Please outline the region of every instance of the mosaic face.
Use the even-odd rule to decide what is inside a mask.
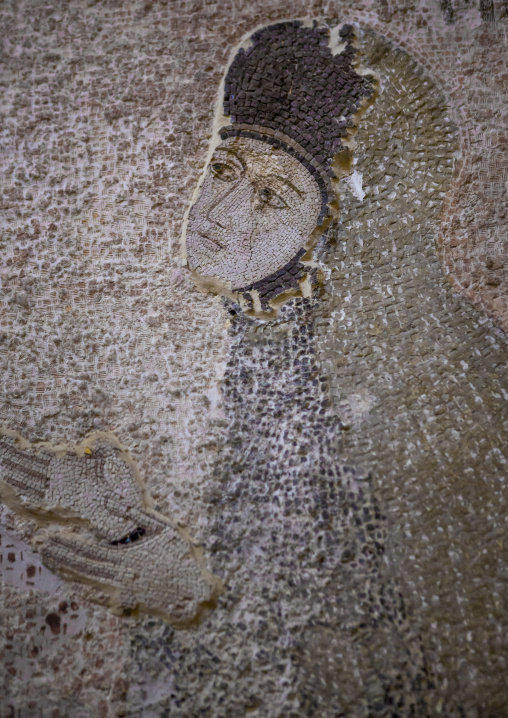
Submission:
[[[190,210],[186,235],[186,247],[189,266],[201,274],[230,282],[233,289],[243,287],[264,278],[288,263],[307,242],[317,223],[321,207],[321,194],[318,184],[302,163],[287,153],[260,140],[238,137],[225,140],[215,150],[197,200]]]

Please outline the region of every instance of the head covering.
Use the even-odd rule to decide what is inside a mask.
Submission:
[[[299,21],[280,23],[260,29],[251,36],[251,47],[238,50],[225,77],[223,114],[230,117],[230,125],[220,130],[221,138],[244,137],[260,140],[280,148],[299,159],[313,176],[321,190],[321,210],[317,223],[318,227],[330,213],[329,203],[334,197],[330,179],[336,177],[332,167],[334,156],[343,149],[343,140],[355,123],[353,119],[363,100],[371,96],[374,90],[373,75],[358,75],[353,66],[357,50],[353,45],[354,34],[352,25],[344,25],[338,33],[344,47],[341,53],[333,54],[329,46],[330,30],[314,22],[311,28]],[[248,286],[234,290],[247,296],[253,289],[257,292],[263,309],[270,308],[267,302],[290,289],[296,289],[309,269],[300,262],[307,249],[302,248],[292,261],[271,275]]]
[[[329,200],[330,178],[335,176],[331,165],[334,157],[342,148],[342,142],[363,99],[369,97],[373,91],[372,76],[358,75],[352,65],[357,50],[353,46],[354,35],[352,25],[343,25],[339,36],[346,46],[341,53],[334,55],[329,47],[329,29],[325,27],[305,27],[300,20],[272,25],[255,32],[251,37],[252,44],[247,50],[239,49],[226,75],[224,95],[224,114],[231,116],[231,125],[221,129],[221,137],[238,136],[252,137],[281,147],[304,163],[320,185],[324,202],[320,222],[327,213],[326,205]]]

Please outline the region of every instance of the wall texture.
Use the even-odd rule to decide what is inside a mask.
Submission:
[[[499,718],[507,714],[506,497],[506,230],[507,135],[506,114],[508,6],[499,0],[373,0],[369,2],[72,2],[14,2],[2,4],[2,69],[0,419],[4,433],[24,436],[27,451],[69,456],[91,432],[118,446],[146,491],[146,508],[168,521],[212,583],[206,567],[223,581],[222,593],[189,628],[117,602],[110,608],[98,587],[48,569],[41,549],[51,535],[51,521],[16,509],[3,487],[0,530],[2,718],[125,716],[457,716]],[[325,281],[308,298],[292,300],[271,323],[249,319],[232,302],[197,290],[181,260],[180,239],[183,218],[206,159],[218,89],[235,46],[257,26],[299,17],[360,24],[362,62],[380,77],[379,97],[359,122],[352,174],[340,182],[340,219],[316,254]]]

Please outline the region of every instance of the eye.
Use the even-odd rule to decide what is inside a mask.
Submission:
[[[258,193],[260,200],[261,198],[262,203],[274,208],[282,208],[287,207],[286,202],[275,192],[271,188],[267,187],[263,187]]]
[[[233,181],[238,178],[239,174],[239,170],[232,164],[226,162],[214,161],[211,164],[211,171],[214,177],[222,181],[228,182]]]

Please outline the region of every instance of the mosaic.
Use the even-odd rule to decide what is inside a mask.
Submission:
[[[443,467],[443,483],[451,478],[441,435],[452,436],[456,412],[442,403],[454,396],[450,386],[469,368],[470,389],[460,392],[469,408],[483,405],[482,423],[493,444],[502,445],[503,429],[494,427],[502,409],[482,382],[470,352],[487,365],[494,392],[499,397],[507,346],[490,326],[487,343],[479,331],[482,320],[470,308],[458,305],[440,272],[433,242],[433,228],[451,177],[455,132],[438,89],[406,54],[368,31],[359,40],[366,68],[374,68],[381,81],[379,96],[359,123],[353,159],[340,184],[341,218],[317,245],[314,257],[330,267],[330,288],[319,298],[319,286],[311,286],[312,297],[292,299],[266,325],[243,313],[236,302],[227,301],[232,342],[223,389],[229,429],[215,469],[215,490],[210,492],[211,516],[203,541],[215,573],[229,576],[226,592],[201,636],[169,634],[159,625],[146,621],[132,641],[141,684],[145,662],[158,657],[157,684],[172,676],[171,690],[156,704],[160,711],[214,715],[217,706],[227,705],[226,715],[300,716],[446,716],[450,718],[467,715],[460,691],[448,687],[441,663],[435,661],[436,642],[444,663],[444,639],[436,635],[435,608],[446,600],[439,586],[445,577],[429,564],[425,586],[408,537],[422,522],[439,545],[440,485],[434,466]],[[458,317],[474,340],[459,350]],[[473,447],[462,445],[464,475],[476,455]],[[500,480],[499,469],[485,457],[490,477]],[[398,514],[401,490],[412,510]],[[222,226],[224,245],[236,225]],[[233,134],[223,141],[227,150],[240,138]],[[262,289],[266,282],[261,278],[245,290]],[[213,163],[202,187],[210,191]],[[422,603],[434,607],[432,626]],[[443,346],[442,322],[452,342]],[[436,497],[424,497],[428,485],[435,487]],[[432,517],[421,516],[430,504]],[[227,171],[219,161],[215,171]]]
[[[225,77],[223,112],[230,117],[231,124],[220,129],[221,142],[215,149],[197,199],[190,210],[185,239],[188,265],[199,274],[224,282],[232,290],[249,297],[257,310],[270,310],[270,301],[287,292],[291,295],[297,291],[305,273],[299,261],[323,232],[336,201],[331,184],[336,175],[332,166],[336,155],[347,152],[347,143],[355,125],[354,117],[373,93],[373,75],[358,75],[354,67],[355,54],[353,27],[345,24],[339,31],[342,52],[333,54],[329,46],[329,30],[314,23],[313,28],[303,26],[301,21],[270,26],[252,35],[250,48],[239,50]]]
[[[273,269],[287,264],[305,244],[316,225],[321,208],[321,194],[318,185],[299,161],[282,151],[274,151],[259,139],[228,139],[216,149],[210,164],[210,172],[201,191],[198,203],[194,205],[190,216],[188,234],[189,259],[191,266],[219,278],[230,281],[234,287],[246,286],[271,274]],[[223,190],[228,183],[235,187]],[[253,213],[259,216],[253,221]]]
[[[187,234],[190,267],[228,282],[243,293],[256,291],[260,309],[266,309],[268,299],[286,292],[303,278],[299,262],[315,230],[329,215],[334,198],[329,180],[336,177],[331,167],[363,99],[372,95],[372,76],[361,77],[352,68],[354,36],[352,26],[344,25],[338,34],[345,48],[334,56],[328,46],[330,32],[325,28],[307,28],[296,22],[274,25],[253,35],[251,50],[237,54],[226,77],[224,111],[231,114],[232,125],[221,130],[222,143],[215,149],[199,198],[190,211]],[[0,479],[21,496],[22,507],[35,514],[45,512],[54,519],[61,513],[61,522],[80,521],[90,524],[94,537],[73,536],[70,530],[46,537],[39,549],[45,565],[66,577],[86,583],[94,583],[112,595],[111,603],[126,611],[140,608],[164,615],[177,624],[195,620],[203,605],[214,602],[220,581],[202,577],[190,547],[169,522],[146,510],[133,469],[121,457],[119,448],[98,440],[87,445],[82,456],[56,456],[16,448],[14,438],[3,437]]]
[[[210,714],[224,698],[224,690],[233,690],[231,715],[254,710],[262,699],[264,714],[292,716],[385,715],[387,706],[397,706],[403,715],[421,715],[433,703],[433,676],[388,563],[387,520],[375,495],[371,476],[344,461],[340,440],[345,428],[330,404],[328,382],[317,363],[314,318],[320,300],[297,299],[281,309],[278,328],[254,325],[242,313],[235,318],[232,327],[233,344],[225,384],[228,436],[216,472],[216,487],[210,498],[214,518],[205,543],[216,570],[229,574],[228,590],[208,624],[214,629],[197,637],[173,635],[158,671],[176,677],[171,694],[158,708],[173,711],[178,705],[183,715]],[[140,664],[161,647],[159,641],[147,642],[134,644]],[[230,636],[226,645],[220,645],[224,630]],[[248,695],[255,675],[256,694]],[[247,620],[254,609],[258,620]],[[201,689],[193,682],[199,674]]]
[[[130,0],[124,4],[21,0],[0,10],[5,27],[2,182],[0,404],[0,718],[195,718],[338,718],[499,718],[507,706],[506,540],[506,337],[472,302],[502,325],[506,320],[503,226],[506,134],[505,83],[506,8],[489,0],[329,2],[294,2],[290,15],[321,20],[288,21],[287,2],[259,0],[212,3]],[[222,79],[212,132],[212,108]]]
[[[6,435],[0,437],[0,480],[3,484],[2,498],[9,503],[12,498],[5,489],[10,488],[18,498],[18,506],[36,518],[45,518],[50,527],[32,538],[44,564],[64,578],[95,585],[102,593],[97,598],[122,611],[141,609],[164,616],[173,623],[184,624],[193,621],[207,603],[212,603],[219,589],[219,582],[201,569],[197,550],[185,535],[167,519],[152,510],[150,498],[140,483],[135,468],[119,447],[102,437],[90,437],[77,451],[69,452],[34,449],[18,437]]]

